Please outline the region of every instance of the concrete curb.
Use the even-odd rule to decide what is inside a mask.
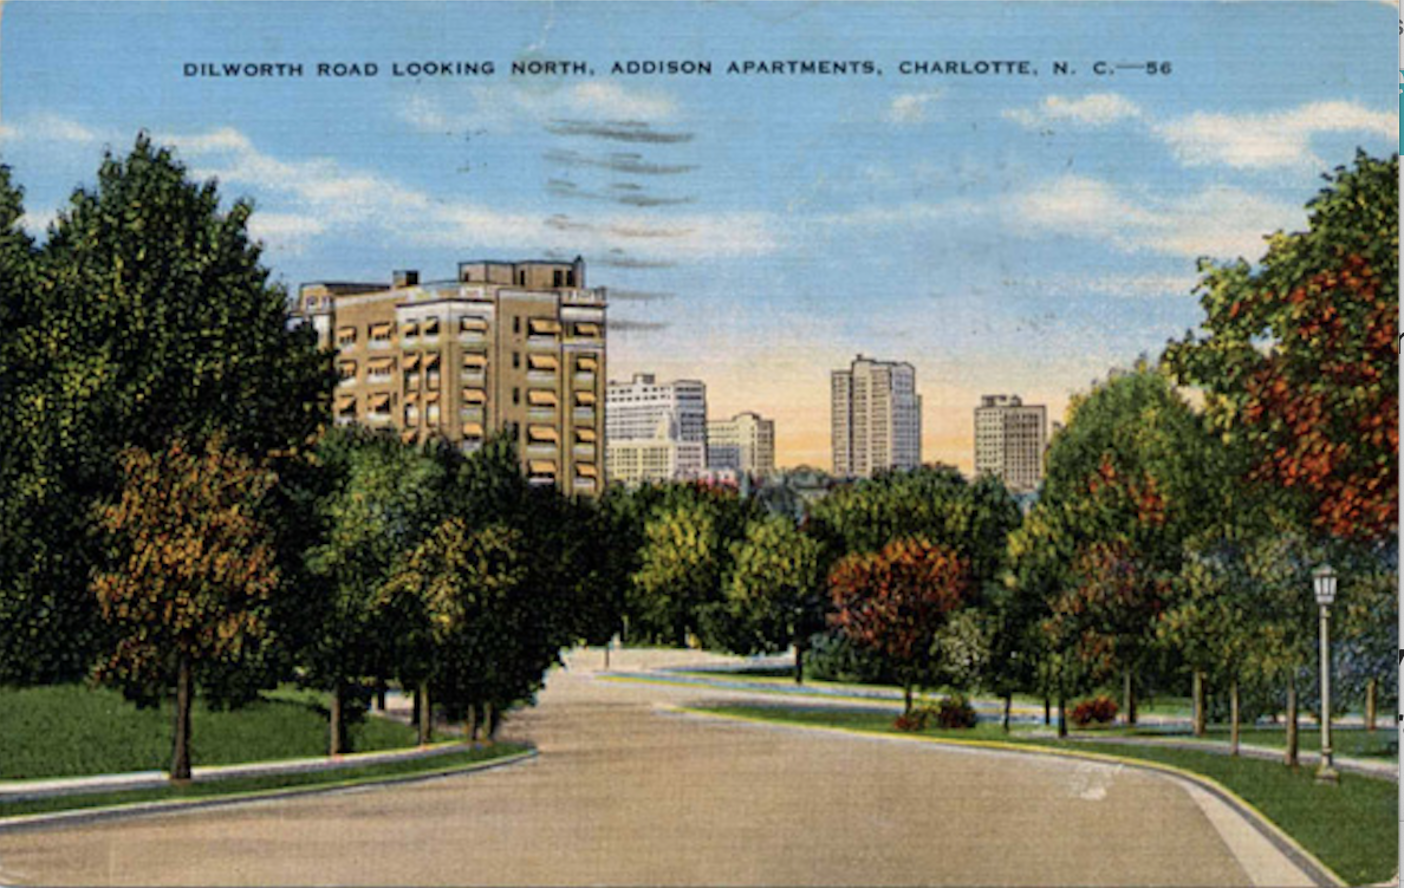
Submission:
[[[997,752],[1088,760],[1154,772],[1193,784],[1206,791],[1238,813],[1315,883],[1343,888],[1348,884],[1315,856],[1248,802],[1226,787],[1211,778],[1170,765],[1108,754],[991,741],[896,735],[847,728],[772,721],[669,704],[659,704],[663,711],[703,718],[710,718],[773,727],[886,740],[894,742],[912,742],[957,747],[984,749]]]
[[[111,805],[0,818],[0,834],[12,833],[58,826],[81,825],[98,821],[190,811],[288,798],[295,796],[334,792],[367,786],[406,784],[513,765],[537,757],[539,751],[533,748],[503,757],[413,773],[354,778],[326,783],[233,793],[197,799],[172,799]]]

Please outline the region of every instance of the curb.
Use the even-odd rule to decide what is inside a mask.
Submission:
[[[659,708],[665,711],[696,717],[720,719],[760,725],[903,742],[913,742],[958,747],[977,748],[1009,753],[1089,760],[1155,772],[1194,784],[1213,795],[1241,815],[1310,878],[1317,883],[1345,888],[1349,884],[1246,800],[1211,778],[1167,764],[1100,753],[990,741],[914,736],[903,736],[846,728],[771,721],[662,703]]]
[[[317,784],[241,792],[196,799],[174,799],[111,805],[0,818],[0,835],[57,826],[82,825],[100,821],[198,810],[322,793],[329,793],[366,786],[406,784],[513,765],[537,757],[539,751],[534,748],[503,757],[414,773],[357,778]]]

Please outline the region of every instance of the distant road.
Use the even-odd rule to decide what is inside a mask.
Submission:
[[[540,758],[499,770],[416,783],[0,836],[0,881],[7,884],[286,885],[582,885],[586,884],[733,885],[1245,885],[1302,880],[1289,863],[1235,837],[1240,831],[1180,785],[1157,775],[1105,765],[809,732],[666,713],[656,704],[747,699],[745,692],[596,680],[586,665],[598,665],[599,651],[577,655],[574,669],[553,674],[539,706],[514,718],[505,733],[538,743]],[[616,668],[640,669],[679,655],[629,651],[613,655]]]

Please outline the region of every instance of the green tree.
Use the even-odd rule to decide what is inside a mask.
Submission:
[[[126,159],[104,158],[94,188],[74,191],[37,258],[36,280],[14,328],[5,331],[6,366],[27,368],[6,377],[6,442],[22,527],[15,556],[0,563],[0,611],[6,614],[0,670],[15,681],[53,681],[81,675],[100,643],[95,607],[86,590],[87,577],[99,556],[87,527],[92,503],[114,495],[121,481],[116,456],[127,445],[155,451],[177,436],[200,441],[219,430],[231,447],[259,457],[303,446],[324,421],[334,379],[329,355],[318,351],[313,330],[290,328],[286,293],[269,283],[258,245],[248,239],[249,204],[237,201],[223,211],[215,183],[194,183],[174,157],[142,136]],[[1,193],[0,214],[12,210]]]
[[[365,676],[383,676],[392,670],[389,630],[376,619],[385,613],[376,607],[380,588],[390,580],[400,560],[406,558],[439,521],[444,505],[445,475],[443,466],[424,452],[387,435],[350,426],[330,429],[318,446],[317,459],[329,478],[327,494],[319,504],[318,516],[323,536],[307,553],[308,570],[318,599],[317,634],[302,656],[311,682],[330,693],[329,748],[332,755],[345,750],[345,708],[351,686]]]
[[[98,525],[106,534],[113,567],[95,575],[91,587],[104,619],[112,626],[115,645],[97,664],[95,676],[141,698],[164,696],[174,688],[175,718],[171,780],[191,778],[190,715],[195,685],[203,667],[238,661],[262,642],[266,629],[265,609],[278,581],[270,532],[258,519],[260,501],[275,482],[274,475],[223,444],[216,435],[201,450],[177,439],[158,454],[130,447],[119,457],[123,481],[119,498],[99,508]]]
[[[688,634],[695,634],[698,628],[698,611],[705,604],[718,598],[722,573],[721,540],[716,513],[703,503],[695,501],[659,508],[645,525],[640,567],[632,579],[638,594],[632,610],[637,616],[640,628],[680,646],[686,645]]]
[[[756,650],[774,650],[793,645],[795,650],[795,682],[802,685],[804,674],[804,657],[810,636],[823,629],[827,602],[826,576],[820,544],[800,531],[789,516],[772,515],[749,522],[744,539],[732,544],[733,567],[726,586],[727,596],[741,623],[748,628]]]
[[[1321,532],[1343,539],[1377,542],[1393,537],[1398,523],[1398,156],[1380,161],[1361,152],[1352,168],[1338,167],[1309,207],[1307,231],[1273,235],[1259,263],[1201,264],[1198,291],[1205,315],[1199,331],[1169,346],[1165,358],[1181,381],[1203,388],[1208,416],[1228,439],[1242,442],[1250,457],[1247,479],[1270,492],[1277,504]]]
[[[1141,365],[1135,372],[1117,374],[1071,406],[1067,426],[1052,442],[1038,518],[1046,553],[1023,553],[1042,565],[1025,565],[1053,597],[1045,627],[1056,639],[1056,649],[1074,654],[1095,681],[1105,680],[1118,671],[1122,673],[1127,721],[1135,723],[1135,676],[1150,665],[1158,616],[1169,605],[1170,579],[1179,572],[1186,537],[1225,509],[1224,456],[1198,417],[1162,376]]]
[[[968,589],[968,567],[952,550],[919,538],[895,540],[878,552],[846,556],[835,565],[829,578],[834,611],[829,620],[856,643],[880,653],[890,664],[904,691],[904,713],[911,714],[914,688],[930,680],[940,652],[935,643],[949,613],[962,605]]]

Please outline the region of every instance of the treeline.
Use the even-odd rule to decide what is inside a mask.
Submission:
[[[1078,397],[1047,455],[1047,482],[1027,512],[995,481],[937,467],[838,484],[816,499],[783,475],[747,492],[680,484],[609,490],[596,502],[527,484],[510,440],[494,439],[470,456],[439,442],[423,446],[331,421],[332,359],[308,328],[289,324],[287,293],[268,282],[242,201],[222,209],[214,183],[195,184],[171,155],[142,138],[126,159],[105,158],[94,187],[77,191],[38,245],[21,228],[22,195],[0,167],[0,684],[18,685],[95,679],[116,684],[136,701],[177,700],[173,776],[189,776],[189,701],[235,706],[289,679],[329,693],[329,750],[338,752],[368,690],[395,684],[414,694],[424,740],[435,709],[490,734],[507,708],[531,700],[562,648],[576,643],[693,643],[742,653],[795,649],[797,681],[808,664],[830,676],[892,681],[906,688],[946,687],[1058,701],[1116,687],[1132,720],[1138,696],[1196,689],[1196,726],[1225,698],[1234,717],[1314,706],[1315,616],[1309,573],[1328,559],[1342,575],[1336,625],[1341,704],[1387,702],[1397,643],[1397,157],[1338,170],[1312,205],[1310,230],[1273,238],[1261,262],[1201,267],[1202,328],[1169,345],[1162,362],[1115,374]]]

